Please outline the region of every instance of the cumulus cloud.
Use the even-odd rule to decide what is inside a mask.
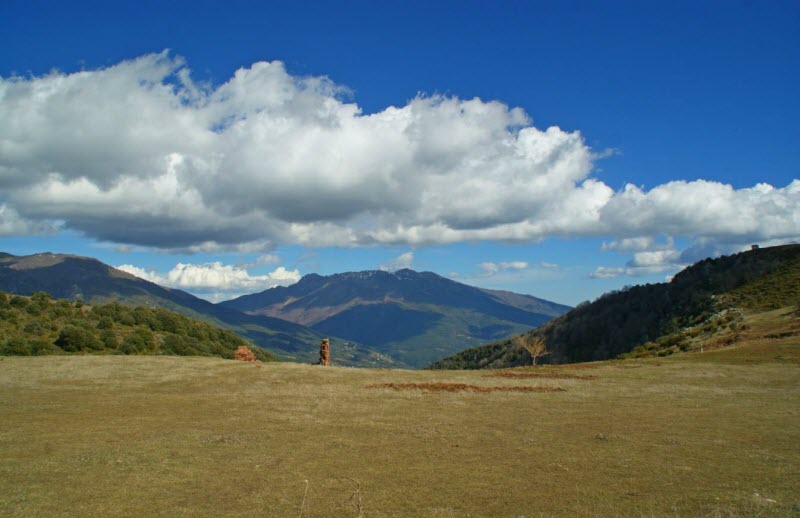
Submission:
[[[603,244],[601,249],[615,251],[621,253],[632,253],[632,257],[626,264],[624,268],[616,267],[598,267],[589,277],[597,279],[607,279],[624,275],[631,276],[639,276],[655,274],[666,272],[676,272],[691,263],[685,260],[685,253],[675,249],[674,239],[668,236],[665,242],[658,242],[652,237],[640,237],[624,239]]]
[[[148,270],[129,264],[125,264],[114,267],[117,269],[130,274],[136,277],[158,284],[166,286],[167,282],[166,277],[160,274],[155,270]]]
[[[595,162],[605,154],[589,149],[579,132],[536,128],[524,111],[499,102],[443,96],[420,96],[400,106],[365,115],[356,103],[345,101],[344,89],[325,77],[299,77],[289,74],[281,62],[260,62],[236,71],[230,79],[215,87],[195,83],[185,61],[164,52],[124,61],[104,69],[0,79],[0,190],[5,214],[0,214],[0,228],[5,232],[34,232],[38,225],[57,222],[101,241],[189,252],[244,251],[265,252],[280,244],[299,244],[312,247],[387,244],[412,245],[487,240],[532,242],[554,236],[612,236],[621,241],[661,234],[731,243],[775,239],[796,239],[800,234],[800,180],[778,188],[763,183],[744,190],[709,181],[673,182],[647,189],[631,185],[618,192],[591,176]]]
[[[154,270],[148,270],[128,264],[121,265],[116,268],[151,282],[169,287],[182,289],[215,301],[231,298],[240,294],[261,291],[277,286],[287,286],[300,280],[301,276],[298,270],[288,270],[282,266],[264,275],[252,275],[244,268],[232,265],[225,265],[218,261],[204,264],[179,263],[164,275]]]
[[[380,270],[392,272],[399,270],[413,267],[414,256],[413,252],[409,251],[398,256],[387,263],[379,265]]]
[[[21,217],[16,210],[4,204],[0,204],[0,236],[43,234],[53,233],[57,230],[55,225],[44,222],[31,221]]]

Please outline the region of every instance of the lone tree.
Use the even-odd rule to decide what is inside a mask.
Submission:
[[[543,338],[529,334],[527,335],[521,335],[516,337],[512,340],[515,345],[526,350],[532,356],[532,365],[537,365],[537,358],[543,357],[548,355],[551,353],[547,349],[546,344]]]

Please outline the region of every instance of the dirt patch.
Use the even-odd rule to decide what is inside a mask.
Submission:
[[[488,374],[484,377],[492,377],[518,379],[534,379],[538,378],[545,379],[566,379],[589,380],[595,380],[599,377],[595,375],[585,375],[568,373],[548,372],[497,372],[495,373]]]
[[[608,365],[609,362],[594,361],[596,362],[574,363],[570,363],[558,364],[558,369],[568,369],[573,370],[592,369],[600,367],[604,365]]]
[[[437,383],[389,383],[368,385],[365,387],[370,389],[384,388],[396,390],[422,390],[432,392],[474,392],[478,393],[499,392],[564,392],[565,389],[558,387],[534,386],[497,386],[491,387],[465,384],[461,383],[449,383],[439,382]]]

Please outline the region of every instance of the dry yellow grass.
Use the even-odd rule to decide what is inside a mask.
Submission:
[[[595,379],[575,379],[565,375],[575,369],[543,368],[552,378],[487,378],[483,372],[402,371],[325,368],[291,364],[256,365],[208,358],[74,356],[0,359],[0,516],[253,516],[353,517],[422,516],[446,517],[747,516],[792,516],[800,513],[800,371],[796,364],[766,361],[745,365],[714,361],[631,361],[603,363],[590,370]],[[563,387],[563,392],[393,390],[366,386],[380,384],[459,384],[488,387],[529,385]]]

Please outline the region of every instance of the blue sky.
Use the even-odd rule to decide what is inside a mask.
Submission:
[[[409,266],[482,286],[514,290],[572,305],[628,284],[659,282],[699,257],[740,250],[753,242],[772,244],[800,240],[800,151],[797,121],[800,115],[800,4],[793,2],[387,2],[258,3],[254,2],[6,2],[0,4],[0,87],[0,250],[20,254],[49,251],[89,255],[214,300],[291,281],[304,274]]]

